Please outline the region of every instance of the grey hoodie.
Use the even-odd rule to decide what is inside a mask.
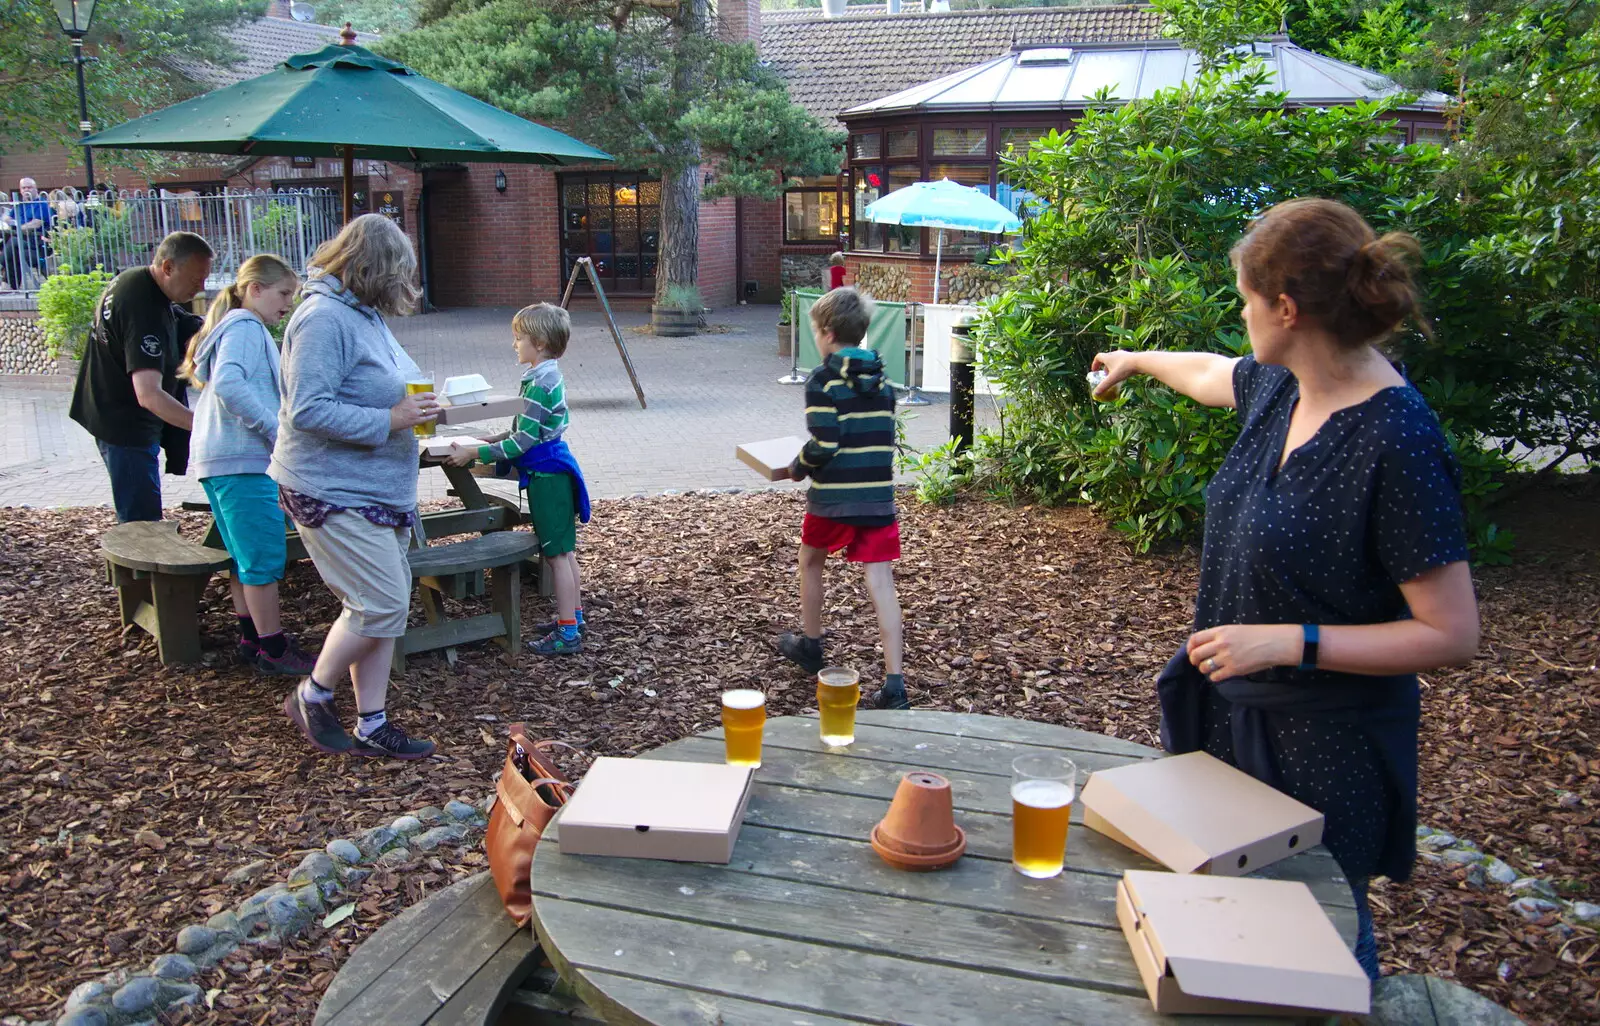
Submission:
[[[377,311],[364,305],[331,274],[311,278],[303,288],[304,299],[289,320],[284,337],[279,435],[268,473],[280,486],[347,509],[376,504],[397,511],[412,511],[416,505],[419,450],[411,428],[389,431],[389,410],[404,397],[406,381],[421,372],[400,346]]]
[[[228,475],[266,473],[278,432],[279,398],[281,373],[277,346],[262,322],[248,310],[234,309],[202,341],[195,355],[196,377],[205,384],[195,405],[190,464],[200,479]]]

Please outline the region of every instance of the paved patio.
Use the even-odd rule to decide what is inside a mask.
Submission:
[[[602,316],[595,311],[576,311],[574,337],[562,361],[573,419],[567,437],[582,464],[593,496],[612,497],[704,488],[763,487],[766,483],[733,456],[738,443],[804,431],[800,386],[777,384],[790,362],[776,356],[776,306],[751,306],[719,311],[710,320],[719,332],[682,339],[662,339],[628,330],[649,320],[645,313],[619,313],[623,335],[649,404],[641,411]],[[54,507],[111,505],[109,483],[92,437],[66,417],[72,383],[68,378],[0,377],[0,506]],[[512,354],[509,325],[513,309],[460,309],[393,321],[395,334],[420,365],[441,383],[448,375],[483,373],[496,394],[515,394],[521,371]],[[935,405],[909,409],[908,439],[918,449],[940,444],[948,437],[948,407],[943,396],[931,396]],[[163,478],[163,497],[168,506],[204,496],[196,478]],[[419,481],[422,500],[446,498],[444,475],[429,471]],[[980,420],[992,419],[989,400],[979,398]],[[448,426],[441,433],[471,432]]]

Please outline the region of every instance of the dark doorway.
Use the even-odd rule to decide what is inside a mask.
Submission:
[[[607,294],[650,295],[655,291],[660,229],[660,179],[628,173],[587,173],[560,175],[563,283],[569,279],[577,258],[589,256]],[[578,287],[581,291],[592,291],[582,275]]]

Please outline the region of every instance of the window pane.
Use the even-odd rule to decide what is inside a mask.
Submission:
[[[640,203],[650,205],[659,205],[661,185],[659,180],[640,182]]]
[[[790,176],[786,182],[786,188],[835,188],[837,184],[837,175],[825,175],[823,176]]]
[[[988,151],[988,131],[983,128],[949,128],[933,130],[933,152],[939,155],[986,155]]]
[[[1443,147],[1452,144],[1452,134],[1446,127],[1438,126],[1416,125],[1413,130],[1414,142],[1431,144]]]
[[[840,232],[837,192],[830,190],[792,190],[785,193],[785,240],[791,242],[835,242]]]
[[[894,225],[884,225],[888,251],[893,252],[921,253],[921,229]],[[911,185],[919,180],[920,169],[914,165],[906,167],[892,167],[888,169],[887,184],[887,191],[892,192]]]
[[[613,189],[614,201],[618,206],[631,205],[636,205],[638,201],[638,188],[631,184],[616,184]]]
[[[989,182],[989,168],[984,165],[967,165],[946,164],[930,167],[930,179],[944,178],[977,188],[986,195],[993,195]],[[1001,237],[984,233],[945,231],[944,253],[948,254],[969,255],[998,242]]]
[[[886,133],[887,156],[891,158],[900,157],[914,157],[918,155],[918,130],[908,130],[890,131]]]
[[[877,133],[852,137],[852,160],[874,160],[881,157],[881,138]]]
[[[1047,126],[1041,127],[1025,127],[1002,128],[999,132],[999,149],[1002,153],[1008,148],[1015,146],[1020,151],[1024,149],[1034,141],[1045,136],[1051,129]]]
[[[608,183],[591,183],[588,187],[588,202],[590,206],[600,206],[609,205],[611,198],[611,189]]]
[[[877,167],[858,168],[853,169],[852,218],[852,248],[860,250],[881,250],[883,237],[882,227],[864,219],[865,208],[883,194],[882,169]]]

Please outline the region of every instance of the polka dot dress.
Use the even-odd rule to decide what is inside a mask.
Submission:
[[[1262,365],[1247,356],[1235,365],[1234,386],[1242,423],[1240,436],[1207,491],[1206,524],[1196,619],[1197,629],[1233,623],[1346,625],[1388,622],[1410,616],[1399,585],[1433,568],[1468,558],[1459,493],[1459,473],[1437,420],[1411,385],[1387,387],[1362,403],[1335,412],[1312,438],[1281,460],[1299,385],[1286,368]],[[1414,674],[1390,678],[1278,668],[1252,677],[1360,699],[1338,712],[1268,711],[1262,717],[1281,789],[1326,815],[1325,842],[1350,877],[1407,876],[1414,855],[1417,683]],[[1214,688],[1207,688],[1205,750],[1233,762],[1232,705]]]

